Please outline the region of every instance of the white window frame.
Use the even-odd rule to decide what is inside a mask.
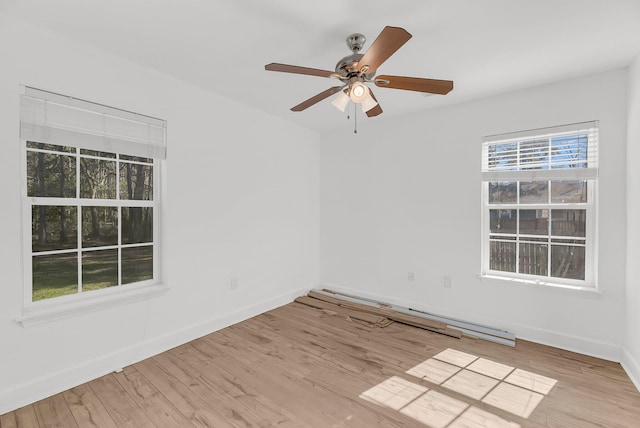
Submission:
[[[23,255],[23,308],[17,321],[26,327],[43,323],[77,314],[146,299],[164,294],[168,290],[161,278],[160,240],[161,208],[161,164],[166,156],[166,121],[30,87],[21,87],[21,147]],[[32,302],[32,209],[33,205],[68,206],[77,206],[77,246],[68,252],[77,252],[81,261],[83,251],[92,251],[82,247],[82,225],[81,206],[107,206],[118,207],[118,244],[98,249],[119,249],[149,244],[122,244],[121,223],[121,207],[151,207],[153,211],[153,279],[121,285],[121,251],[118,251],[118,285],[96,290],[82,292],[81,274],[82,264],[78,264],[79,276],[77,293]],[[27,197],[27,152],[34,150],[26,148],[28,141],[76,148],[74,153],[51,152],[51,154],[76,156],[76,194],[74,198],[52,197]],[[80,153],[82,149],[116,153],[116,199],[90,199],[79,197],[80,159],[93,157]],[[153,159],[153,200],[136,200],[120,199],[119,176],[120,155],[136,156]],[[122,162],[136,163],[128,160]]]
[[[527,283],[597,291],[597,254],[598,138],[598,121],[587,122],[484,137],[482,149],[482,212],[481,216],[482,228],[481,276]],[[589,138],[586,168],[545,168],[539,165],[531,169],[521,169],[519,152],[514,158],[514,164],[504,168],[489,163],[489,147],[494,144],[523,142],[588,132]],[[586,211],[585,244],[585,280],[555,277],[551,276],[551,241],[554,236],[551,232],[551,213],[553,209],[571,210],[578,209]],[[520,222],[516,220],[516,233],[508,235],[516,245],[516,272],[509,272],[490,269],[490,245],[491,239],[490,210],[548,210],[549,222],[549,233],[545,235],[532,235],[520,234],[519,227]],[[516,203],[489,203],[489,182],[507,182],[552,181],[555,180],[587,180],[587,203],[553,203],[548,198],[548,203],[538,204],[520,203],[518,190]],[[547,238],[547,276],[519,273],[519,264],[520,238]],[[549,193],[552,186],[548,186]]]

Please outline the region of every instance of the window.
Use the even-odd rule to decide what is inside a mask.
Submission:
[[[67,301],[80,298],[99,289],[111,293],[137,286],[158,284],[159,160],[164,158],[164,121],[31,88],[26,88],[22,97],[21,120],[21,137],[23,146],[24,184],[24,245],[25,307],[36,306],[44,301]]]
[[[153,259],[154,245],[154,159],[26,141],[27,196],[29,200],[31,223],[31,269],[31,300],[36,301],[154,279]]]
[[[595,219],[596,211],[598,122],[590,122],[484,138],[483,145],[483,227],[482,274],[545,283],[582,287],[595,287],[596,267]]]

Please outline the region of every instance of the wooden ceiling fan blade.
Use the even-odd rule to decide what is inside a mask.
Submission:
[[[370,90],[370,94],[371,96],[378,104],[374,107],[366,112],[367,117],[373,117],[383,113],[383,111],[377,99],[373,93],[374,92]]]
[[[340,86],[334,86],[314,96],[291,108],[292,111],[302,111],[315,104],[340,91],[344,87]]]
[[[375,77],[374,83],[379,87],[407,90],[444,95],[448,93],[453,89],[454,81],[399,76],[380,75]]]
[[[265,70],[271,71],[282,72],[323,77],[332,77],[336,74],[334,71],[330,71],[318,69],[299,66],[290,65],[277,63],[272,63],[265,65]]]
[[[386,26],[371,45],[358,63],[356,68],[369,74],[375,72],[380,65],[384,62],[413,36],[401,27]]]

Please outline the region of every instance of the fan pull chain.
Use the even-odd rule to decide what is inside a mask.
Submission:
[[[354,133],[357,134],[357,111],[356,104],[354,103],[349,103],[347,106],[346,110],[347,112],[347,120],[350,120],[351,117],[349,113],[349,109],[351,108],[351,105],[353,105],[354,113],[353,112],[354,118]]]
[[[354,106],[354,134],[357,134],[357,109],[355,103]]]

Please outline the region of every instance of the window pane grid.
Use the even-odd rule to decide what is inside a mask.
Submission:
[[[554,220],[558,224],[561,213],[564,222],[564,214],[568,212],[567,217],[578,218],[582,224],[586,219],[586,210],[584,206],[578,210],[565,210],[565,205],[557,204],[557,209],[552,208],[548,205],[542,205],[540,209],[531,209],[512,204],[509,210],[498,204],[498,210],[491,210],[490,222],[505,223],[498,213],[505,214],[507,218],[515,220],[514,225],[515,229],[514,233],[505,233],[499,232],[500,228],[493,224],[489,225],[492,232],[489,235],[490,250],[489,257],[489,267],[490,271],[508,272],[519,274],[550,278],[562,278],[571,277],[575,279],[584,279],[584,268],[577,268],[572,265],[572,260],[576,259],[575,253],[580,252],[579,258],[584,258],[587,243],[586,236],[577,236],[554,233]],[[545,220],[539,234],[525,232],[531,230],[531,223],[525,222],[533,219],[536,223],[541,219]],[[529,219],[523,218],[523,211]],[[583,230],[583,224],[577,228]],[[535,219],[530,217],[535,212]]]
[[[27,200],[32,208],[32,242],[38,235],[38,228],[42,229],[42,241],[51,242],[55,248],[32,244],[31,255],[31,302],[69,294],[78,294],[92,290],[151,280],[156,276],[153,258],[155,251],[155,224],[153,220],[154,197],[153,179],[155,164],[153,159],[99,152],[77,148],[51,145],[26,141],[27,167],[33,178],[28,186]],[[142,186],[128,199],[121,192],[121,164],[131,167],[132,186]],[[60,170],[55,187],[42,191],[37,190],[38,183],[47,179],[51,182],[50,176],[42,177],[45,172],[45,162],[49,162],[48,170]],[[134,222],[129,227],[128,241],[123,243],[123,212],[127,212]],[[69,249],[63,238],[66,230],[72,233],[75,242]],[[73,212],[75,226],[71,228],[64,224]],[[74,260],[74,275],[69,277],[70,260]],[[142,179],[136,180],[141,170],[145,175]],[[125,262],[128,268],[126,278],[123,271]],[[68,270],[56,274],[55,268]],[[127,256],[126,261],[123,254],[126,250]],[[58,283],[65,280],[67,285]]]

